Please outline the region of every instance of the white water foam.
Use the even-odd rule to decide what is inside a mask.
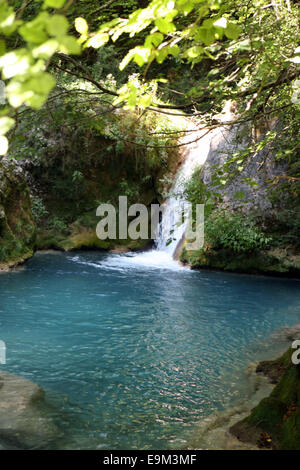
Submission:
[[[92,266],[98,269],[105,269],[122,272],[126,272],[129,269],[154,269],[178,271],[181,270],[188,270],[183,266],[181,265],[167,253],[156,250],[144,251],[146,252],[137,253],[115,254],[111,254],[106,258],[97,262],[90,262],[80,258],[79,256],[68,258],[72,261],[83,265]]]

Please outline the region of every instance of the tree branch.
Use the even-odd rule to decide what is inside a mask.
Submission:
[[[61,53],[56,54],[63,59],[70,61],[74,66],[79,68],[85,75],[81,75],[78,73],[61,67],[55,64],[55,66],[59,68],[63,71],[88,81],[93,84],[104,93],[108,94],[115,97],[119,96],[117,92],[109,89],[100,84],[99,82],[92,78],[88,70],[71,57]],[[259,91],[261,93],[266,90],[280,86],[293,80],[300,75],[300,68],[291,74],[284,76],[280,74],[277,80],[266,85],[257,87],[237,93],[235,96],[241,98],[251,95],[253,95]],[[158,104],[154,103],[151,109],[156,108],[160,110],[169,109],[173,110],[180,109],[186,109],[201,103],[209,98],[211,94],[209,90],[207,90],[207,94],[205,94],[198,98],[193,101],[183,105],[172,105]],[[225,99],[233,96],[228,93],[221,96]],[[195,115],[194,113],[191,115]]]

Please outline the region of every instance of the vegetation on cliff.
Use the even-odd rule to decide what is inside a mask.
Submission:
[[[17,165],[15,161],[5,158],[0,161],[0,268],[8,264],[14,265],[33,255],[35,241],[35,224],[31,212],[29,190],[23,172]]]
[[[23,160],[31,192],[32,211],[37,225],[37,248],[79,249],[84,248],[113,249],[117,247],[135,249],[145,246],[151,240],[99,240],[94,229],[98,221],[96,217],[96,208],[102,203],[110,202],[117,207],[119,194],[127,196],[129,204],[139,202],[148,205],[162,200],[163,185],[161,181],[167,174],[174,173],[178,165],[178,156],[172,147],[174,141],[171,135],[169,142],[170,148],[156,149],[162,142],[157,132],[166,129],[184,128],[186,124],[182,118],[171,122],[169,117],[150,112],[145,116],[138,112],[127,112],[121,111],[105,116],[102,110],[104,105],[99,97],[87,99],[86,95],[68,94],[54,99],[43,109],[37,113],[28,113],[16,131],[11,147],[11,154],[18,160]],[[146,140],[153,146],[147,149],[133,145],[130,140],[130,133],[138,133],[141,144]],[[120,141],[118,135],[128,132],[128,141]],[[152,137],[147,138],[146,133],[151,129],[153,133]]]

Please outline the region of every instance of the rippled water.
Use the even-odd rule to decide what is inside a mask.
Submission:
[[[136,256],[104,255],[94,252],[83,252],[78,254],[49,254],[37,255],[28,262],[25,269],[0,276],[0,337],[7,344],[7,365],[2,367],[7,371],[24,376],[36,382],[46,390],[48,402],[53,405],[53,414],[64,434],[57,444],[59,448],[160,449],[184,447],[197,421],[218,409],[226,407],[239,397],[243,381],[243,369],[251,361],[266,356],[267,348],[264,341],[275,328],[300,322],[300,281],[209,272],[192,272],[166,260],[158,260],[153,252]]]

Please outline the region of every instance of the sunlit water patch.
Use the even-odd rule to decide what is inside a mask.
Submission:
[[[46,390],[47,401],[52,405],[52,414],[63,433],[56,444],[58,448],[126,449],[160,449],[184,447],[199,420],[218,410],[228,407],[245,392],[244,369],[248,363],[267,356],[266,340],[272,331],[285,325],[292,325],[300,322],[300,287],[299,281],[209,272],[193,272],[150,252],[137,255],[102,255],[96,252],[82,252],[78,254],[48,254],[38,255],[28,262],[25,270],[0,275],[0,338],[7,343],[7,363],[4,369],[35,381]]]

